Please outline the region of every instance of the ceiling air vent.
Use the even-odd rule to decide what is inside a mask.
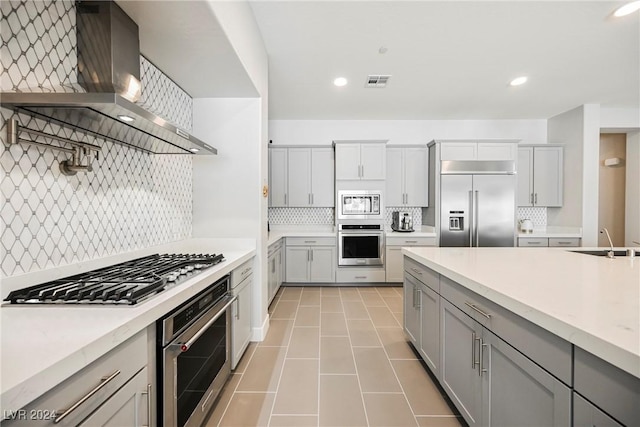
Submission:
[[[389,75],[369,75],[366,82],[365,87],[370,88],[382,88],[386,87],[388,81],[391,76]]]

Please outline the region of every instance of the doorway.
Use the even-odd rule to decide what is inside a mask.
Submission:
[[[616,133],[614,134],[601,134],[599,149],[599,196],[598,219],[598,229],[607,228],[614,246],[625,246],[625,213],[626,173],[626,151],[627,139],[625,133]],[[609,246],[609,242],[605,234],[598,234],[598,246]]]

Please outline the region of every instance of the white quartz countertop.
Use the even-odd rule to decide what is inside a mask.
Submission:
[[[416,248],[402,248],[403,253],[411,258],[520,316],[618,367],[623,370],[640,378],[640,258],[619,257],[612,259],[576,253],[558,248]]]
[[[4,305],[0,307],[1,332],[0,368],[1,376],[1,405],[3,409],[19,409],[150,325],[174,308],[195,295],[255,255],[255,241],[248,239],[192,239],[108,258],[109,264],[153,253],[223,253],[225,261],[134,306]],[[87,265],[104,264],[104,261],[90,261],[80,267],[76,265],[49,270],[49,280],[79,269],[87,270]],[[39,272],[2,280],[4,289],[6,280],[26,286],[41,282],[36,280],[47,272]]]
[[[533,238],[582,238],[582,229],[579,227],[570,227],[550,226],[538,228],[534,227],[533,232],[531,233],[525,233],[518,231],[518,238],[524,238],[528,237]]]
[[[426,226],[423,225],[415,228],[413,232],[401,232],[395,231],[390,228],[386,229],[385,232],[387,237],[436,237],[437,235],[435,228],[436,227]]]

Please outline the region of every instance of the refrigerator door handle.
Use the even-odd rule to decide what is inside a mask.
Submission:
[[[475,241],[475,245],[476,247],[480,247],[479,242],[479,223],[478,225],[479,220],[478,215],[479,195],[479,192],[480,191],[476,190],[474,199],[475,203],[474,210],[474,219]]]
[[[473,247],[473,238],[475,226],[474,223],[474,214],[475,216],[474,207],[474,202],[473,191],[469,191],[469,226],[468,224],[469,232],[469,247]]]

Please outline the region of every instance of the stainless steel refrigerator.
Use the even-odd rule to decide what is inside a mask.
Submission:
[[[442,161],[440,180],[440,225],[439,229],[440,247],[511,247],[515,245],[516,213],[516,188],[515,161]]]

